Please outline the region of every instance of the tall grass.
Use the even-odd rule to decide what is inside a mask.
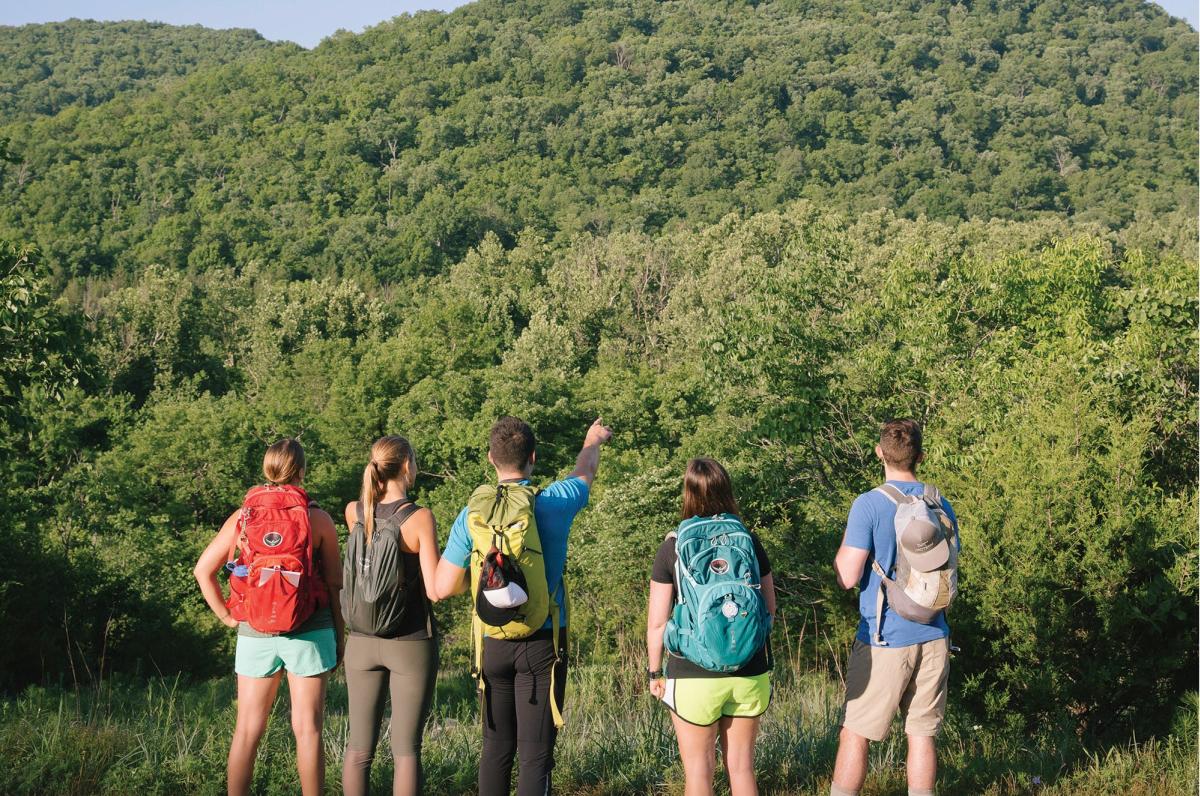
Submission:
[[[224,764],[235,716],[233,676],[195,684],[178,679],[114,679],[90,689],[32,688],[0,707],[0,748],[5,749],[7,765],[0,769],[0,792],[8,794],[223,794]],[[1004,796],[1019,794],[1183,795],[1197,793],[1195,720],[1186,721],[1178,735],[1107,749],[1087,750],[1073,738],[1004,737],[951,710],[941,744],[941,793]],[[637,666],[611,666],[585,661],[571,671],[566,728],[559,737],[554,778],[558,791],[570,794],[681,794],[682,774],[667,712],[647,695]],[[840,684],[819,673],[801,673],[793,660],[777,663],[773,703],[763,721],[756,762],[763,794],[827,794],[836,746]],[[473,684],[451,655],[438,680],[433,718],[426,734],[424,754],[429,794],[474,793],[480,739]],[[258,794],[295,793],[294,752],[287,719],[288,703],[285,687],[259,754],[253,787]],[[862,796],[905,793],[903,733],[897,728],[886,742],[872,746],[871,774]],[[330,683],[325,734],[329,789],[337,792],[347,728],[345,682],[336,674]],[[389,792],[391,768],[385,732],[372,777],[377,792]],[[1195,713],[1194,697],[1183,710]]]

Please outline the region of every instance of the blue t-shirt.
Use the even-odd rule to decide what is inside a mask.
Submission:
[[[895,565],[896,551],[895,515],[897,507],[888,497],[878,491],[872,490],[857,497],[850,510],[843,545],[870,551],[859,586],[860,621],[856,638],[866,644],[872,644],[878,591],[881,583],[880,578],[872,569],[872,561],[877,560],[887,573]],[[929,625],[910,621],[892,612],[885,602],[882,626],[882,637],[889,647],[905,647],[947,637],[949,630],[944,613]],[[924,492],[924,483],[907,481],[889,480],[890,484],[906,495],[918,495]],[[943,496],[942,505],[953,523],[957,538],[958,525],[952,507]]]
[[[569,533],[575,516],[588,503],[589,489],[587,482],[577,476],[572,476],[549,485],[537,495],[534,507],[535,519],[542,546],[548,587],[560,608],[560,626],[565,626],[567,620],[562,581],[566,560]],[[466,524],[467,508],[464,507],[453,524],[443,556],[448,562],[467,569],[474,544]],[[553,625],[548,618],[543,628],[549,628]],[[521,480],[521,484],[529,484],[529,480]]]

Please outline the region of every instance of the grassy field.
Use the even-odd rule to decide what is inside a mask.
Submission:
[[[0,772],[0,792],[7,794],[223,794],[224,761],[234,720],[234,681],[231,677],[190,684],[180,679],[114,680],[83,690],[33,688],[2,703],[0,742],[9,762]],[[1002,738],[951,711],[941,746],[941,794],[1114,794],[1154,796],[1197,793],[1195,724],[1191,721],[1181,735],[1097,751],[1084,750],[1073,738]],[[682,774],[667,713],[645,694],[635,664],[622,669],[581,664],[571,672],[567,725],[558,745],[555,784],[563,794],[681,794]],[[779,666],[774,702],[765,719],[756,760],[763,794],[826,794],[835,751],[840,686],[836,679]],[[479,741],[473,687],[462,665],[444,664],[424,753],[429,794],[465,794],[474,792]],[[256,770],[256,793],[296,793],[286,687],[262,746]],[[903,733],[893,732],[890,741],[874,745],[871,774],[862,795],[905,794]],[[338,674],[331,682],[326,725],[327,778],[331,792],[339,791],[341,760],[347,731],[345,683]],[[392,772],[385,734],[372,778],[379,792],[386,792]]]

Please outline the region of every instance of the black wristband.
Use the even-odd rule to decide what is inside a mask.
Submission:
[[[656,670],[651,670],[647,669],[648,681],[652,682],[654,680],[663,678],[663,672],[661,668]]]

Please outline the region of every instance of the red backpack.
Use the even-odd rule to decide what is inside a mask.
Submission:
[[[258,632],[276,634],[293,631],[312,615],[317,606],[328,603],[328,594],[314,567],[312,532],[308,512],[311,502],[304,489],[290,485],[267,485],[251,488],[242,505],[237,542],[229,554],[231,595],[226,603],[234,619],[247,622]],[[234,557],[239,549],[241,558],[235,562]]]

